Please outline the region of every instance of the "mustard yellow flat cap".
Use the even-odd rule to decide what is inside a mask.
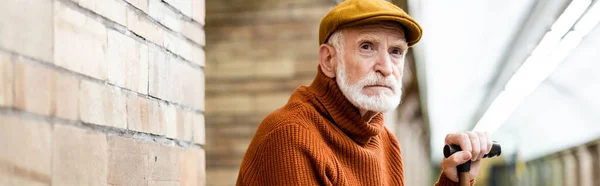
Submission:
[[[405,12],[400,8],[393,4],[384,0],[348,0],[339,4],[330,11],[321,21],[319,31],[319,45],[325,43],[334,32],[343,27],[349,27],[373,22],[386,21],[391,21],[398,22],[403,27],[408,45],[412,46],[420,40],[422,35],[422,30],[419,24]]]

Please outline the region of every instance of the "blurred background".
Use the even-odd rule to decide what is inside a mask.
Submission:
[[[310,84],[317,72],[318,48],[318,29],[321,18],[342,0],[3,0],[0,6],[0,186],[55,185],[193,185],[228,186],[235,184],[243,156],[259,124],[266,115],[284,105],[296,87]],[[414,17],[424,29],[422,40],[408,52],[403,82],[403,103],[395,110],[385,114],[387,127],[396,134],[401,145],[406,185],[415,186],[433,185],[439,176],[445,135],[449,133],[476,130],[488,131],[502,147],[502,156],[482,161],[482,169],[476,181],[479,186],[537,185],[600,186],[600,40],[600,0],[492,0],[478,1],[390,0]]]
[[[420,23],[424,30],[423,39],[409,52],[404,80],[403,103],[394,111],[386,114],[386,126],[394,131],[400,142],[405,165],[406,185],[432,185],[439,175],[445,134],[459,131],[483,130],[492,132],[494,140],[502,145],[502,157],[484,160],[483,169],[477,180],[477,185],[600,185],[600,98],[600,25],[600,3],[596,0],[538,0],[468,1],[390,0],[395,4],[403,8]],[[321,18],[340,1],[330,0],[206,0],[206,28],[206,89],[207,171],[208,185],[232,185],[235,181],[243,155],[263,117],[286,102],[293,90],[301,85],[309,85],[317,70],[318,28]]]

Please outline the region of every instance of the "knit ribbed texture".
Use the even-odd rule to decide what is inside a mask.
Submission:
[[[348,101],[340,91],[334,79],[326,77],[320,70],[312,84],[308,87],[303,86],[296,89],[286,105],[267,116],[260,125],[243,159],[237,181],[237,185],[338,185],[381,185],[400,186],[404,185],[403,168],[399,145],[395,136],[384,127],[383,120],[383,114],[378,114],[368,123],[363,121],[358,110]],[[437,186],[459,185],[451,181],[444,176],[440,176]]]

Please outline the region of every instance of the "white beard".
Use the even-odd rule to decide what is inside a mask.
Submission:
[[[338,62],[336,74],[336,81],[345,97],[357,108],[377,112],[386,112],[394,109],[401,103],[402,86],[402,82],[398,82],[393,76],[384,77],[380,74],[372,71],[365,77],[354,84],[349,84],[349,80],[346,74],[345,64],[342,58]],[[387,91],[378,93],[375,95],[365,95],[362,90],[366,85],[383,84],[392,87],[393,93]]]

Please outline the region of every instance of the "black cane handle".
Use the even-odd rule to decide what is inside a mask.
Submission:
[[[465,163],[461,164],[457,166],[457,171],[459,175],[459,181],[460,185],[468,185],[470,178],[467,177],[469,177],[469,173],[468,173],[470,170],[471,160],[470,160]],[[498,156],[501,154],[501,145],[494,141],[492,147],[492,148],[489,153],[483,156],[483,158],[489,158],[493,157]],[[462,151],[461,150],[460,146],[452,144],[450,145],[445,145],[444,148],[444,156],[447,158],[453,154],[457,152]]]
[[[501,145],[494,141],[492,147],[492,148],[489,153],[483,156],[485,158],[489,158],[502,155],[501,154]],[[444,155],[446,158],[459,151],[461,151],[461,150],[460,146],[452,144],[450,145],[445,145],[444,148]]]

